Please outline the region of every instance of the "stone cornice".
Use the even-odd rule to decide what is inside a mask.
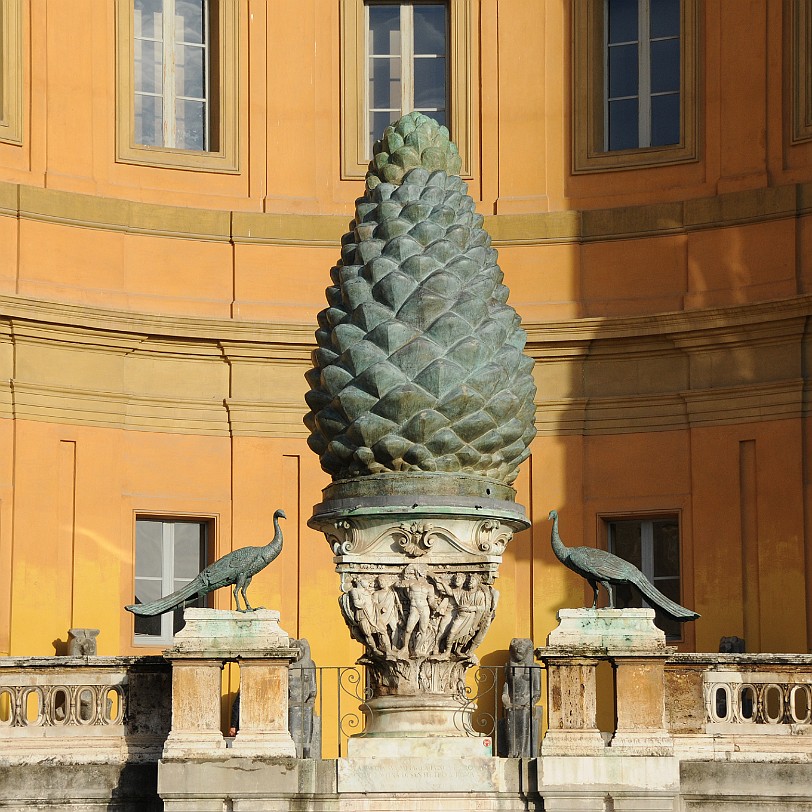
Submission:
[[[0,182],[0,215],[58,224],[111,231],[208,241],[276,245],[337,247],[352,218],[351,207],[344,215],[270,213],[170,206]],[[485,224],[495,246],[541,245],[552,243],[578,243],[682,234],[697,230],[736,226],[804,216],[812,213],[812,187],[812,183],[765,188],[677,202],[599,209],[492,215],[485,216]]]
[[[8,323],[39,325],[38,329],[49,330],[58,325],[96,332],[121,333],[219,342],[227,353],[246,358],[267,358],[268,346],[298,348],[294,360],[299,360],[314,347],[315,315],[313,323],[276,322],[210,318],[147,313],[0,294],[0,334],[9,328]],[[552,345],[575,354],[580,354],[579,344],[600,340],[616,340],[696,334],[712,331],[708,339],[716,341],[723,330],[803,319],[812,314],[812,294],[790,298],[725,307],[637,316],[597,317],[541,322],[523,322],[531,355],[536,346]]]
[[[538,323],[523,322],[523,326],[528,335],[528,345],[554,343],[576,344],[587,341],[617,339],[638,339],[646,337],[671,336],[711,331],[718,333],[725,329],[805,318],[812,313],[812,295],[804,295],[791,298],[700,310],[678,311],[653,315],[631,316],[605,318],[595,317]]]
[[[307,352],[314,346],[315,314],[313,324],[277,323],[143,313],[0,294],[0,321],[24,322],[55,325],[99,331],[108,331],[167,337],[217,341],[246,347],[252,344],[262,346],[267,353],[269,344],[289,354],[291,347],[305,347]]]
[[[306,438],[303,377],[313,344],[313,325],[156,315],[0,295],[0,382],[0,417],[80,425],[204,435]],[[790,299],[706,310],[617,318],[595,318],[528,324],[528,351],[538,362],[535,373],[539,385],[537,427],[541,435],[584,435],[675,430],[692,427],[808,417],[812,374],[805,364],[812,295]]]

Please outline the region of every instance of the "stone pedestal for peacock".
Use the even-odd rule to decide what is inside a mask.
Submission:
[[[350,755],[422,753],[441,745],[445,754],[483,752],[482,741],[475,740],[465,688],[466,670],[477,662],[475,653],[495,614],[499,594],[494,586],[503,551],[515,532],[529,525],[511,485],[534,437],[535,393],[531,359],[523,353],[526,337],[508,297],[494,249],[459,173],[460,159],[445,127],[415,112],[387,128],[375,147],[364,196],[357,201],[354,224],[342,240],[341,259],[331,273],[327,308],[319,313],[312,370],[308,374],[309,444],[333,480],[309,522],[327,537],[341,580],[340,608],[353,637],[362,643],[369,682],[365,733],[350,743]]]

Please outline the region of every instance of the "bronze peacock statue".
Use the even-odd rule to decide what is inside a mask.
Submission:
[[[277,557],[282,550],[283,540],[278,518],[287,518],[282,509],[275,511],[273,518],[275,533],[273,538],[267,545],[245,547],[232,551],[205,568],[197,577],[180,589],[152,603],[129,605],[124,608],[137,615],[152,616],[159,615],[192,601],[222,587],[234,585],[233,592],[237,611],[254,611],[247,600],[246,591],[253,577],[261,571]],[[238,593],[242,594],[245,608],[241,610]]]
[[[570,569],[585,578],[593,589],[593,610],[597,605],[599,584],[603,586],[608,594],[610,603],[609,608],[614,608],[613,595],[609,585],[628,584],[636,588],[648,602],[678,622],[684,622],[697,619],[700,615],[675,603],[654,587],[637,567],[621,558],[604,550],[583,546],[571,548],[565,546],[560,537],[558,527],[558,514],[556,510],[551,510],[548,517],[553,521],[551,536],[552,548],[557,558]]]

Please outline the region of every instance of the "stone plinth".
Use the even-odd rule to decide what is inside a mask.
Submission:
[[[595,725],[596,666],[601,659],[611,661],[615,674],[615,702],[617,725],[610,746],[612,754],[648,756],[669,756],[673,754],[673,738],[666,729],[664,669],[666,660],[675,649],[666,646],[664,633],[654,625],[655,612],[650,609],[566,609],[559,611],[559,626],[548,635],[548,646],[535,652],[548,665],[549,729],[542,746],[543,755],[589,756],[606,751]]]
[[[295,746],[287,728],[288,704],[288,665],[297,655],[297,649],[291,648],[289,635],[279,627],[279,611],[262,609],[247,613],[207,609],[186,609],[184,613],[185,627],[175,637],[175,646],[163,653],[172,664],[172,727],[164,747],[163,760],[226,757],[226,748],[220,725],[221,672],[225,661],[239,661],[241,666],[240,731],[234,743],[234,750],[248,757],[295,756]]]
[[[384,476],[330,486],[324,493],[331,498],[317,506],[309,525],[326,533],[342,583],[339,604],[351,635],[366,649],[358,664],[365,666],[370,700],[365,704],[366,726],[364,738],[470,737],[469,708],[464,690],[466,670],[476,663],[475,652],[494,620],[499,594],[494,585],[501,556],[515,532],[529,525],[522,509],[505,498],[513,490],[481,477],[440,477],[422,473],[392,479]],[[421,495],[424,490],[455,486],[458,492],[431,496]],[[479,752],[481,743],[455,745],[455,752]],[[395,484],[411,493],[394,493]],[[365,753],[375,745],[360,744]]]
[[[679,762],[675,758],[633,757],[612,753],[608,748],[604,757],[552,757],[539,760],[536,776],[530,775],[529,790],[542,796],[544,812],[605,812],[610,809],[619,812],[672,812],[677,808],[680,782]]]
[[[665,633],[654,625],[655,612],[650,609],[563,609],[558,612],[559,626],[548,634],[548,647],[585,648],[602,650],[607,653],[617,651],[622,654],[634,650],[650,651],[659,649],[666,650]]]
[[[288,729],[288,692],[289,660],[280,658],[268,659],[240,658],[240,728],[232,746],[233,755],[258,756],[275,755],[296,756],[295,745]]]
[[[628,656],[616,655],[613,659],[615,678],[616,731],[610,744],[613,751],[621,751],[630,755],[656,755],[667,756],[673,754],[673,738],[667,730],[665,707],[665,690],[664,671],[667,654],[663,652]]]
[[[605,743],[596,724],[596,675],[597,659],[583,656],[544,654],[542,657],[547,667],[548,688],[548,730],[542,743],[542,755],[591,755],[604,753]]]
[[[225,744],[220,727],[220,702],[222,659],[206,659],[172,660],[172,727],[164,745],[163,758],[181,758],[218,755],[225,752]]]
[[[280,614],[277,610],[259,609],[252,612],[198,608],[186,608],[184,612],[185,627],[175,635],[175,645],[164,654],[169,657],[198,653],[219,654],[228,657],[249,652],[261,653],[290,647],[290,636],[279,627]]]

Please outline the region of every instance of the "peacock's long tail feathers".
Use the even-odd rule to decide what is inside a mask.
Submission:
[[[198,576],[180,589],[151,603],[129,605],[124,608],[135,614],[145,616],[155,616],[175,608],[199,593],[206,591],[202,578]]]
[[[649,602],[659,608],[676,621],[682,622],[699,618],[699,614],[676,603],[670,599],[658,590],[640,573],[640,577],[635,578],[632,582]]]

